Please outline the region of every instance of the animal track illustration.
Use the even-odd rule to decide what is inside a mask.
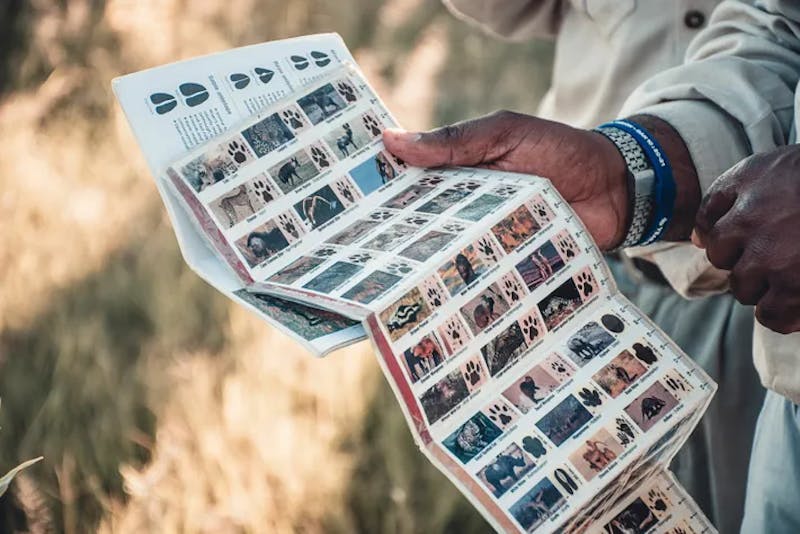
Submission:
[[[521,321],[521,326],[523,333],[528,340],[535,340],[539,335],[540,331],[539,322],[537,316],[533,314],[524,317]],[[566,372],[566,369],[563,370]]]
[[[336,88],[338,92],[346,101],[350,103],[355,102],[357,98],[355,90],[348,82],[341,81],[336,83]]]
[[[457,234],[463,232],[466,228],[466,226],[458,222],[453,221],[442,224],[442,228],[448,232],[455,233]]]
[[[407,169],[407,165],[404,160],[390,153],[390,156],[396,167],[401,171]]]
[[[498,260],[497,252],[495,250],[494,246],[488,237],[485,236],[478,241],[478,249],[487,259],[493,263],[496,263]]]
[[[679,390],[684,392],[688,391],[685,383],[681,379],[672,376],[668,376],[665,381],[666,385],[674,391],[679,391]]]
[[[565,375],[569,372],[567,368],[562,362],[558,360],[553,360],[550,365],[551,369],[560,375]]]
[[[372,137],[378,136],[381,132],[380,124],[376,118],[370,114],[365,114],[362,118],[363,126],[368,130]]]
[[[341,181],[336,183],[336,187],[341,196],[345,199],[352,204],[355,200],[354,192],[348,182]]]
[[[513,421],[513,415],[509,408],[505,404],[497,403],[489,408],[489,416],[491,420],[498,424],[502,429]]]
[[[591,407],[600,406],[602,402],[599,392],[595,390],[587,388],[583,388],[579,393],[579,395],[584,402],[585,405]]]
[[[237,164],[241,164],[248,160],[248,149],[238,141],[234,140],[228,144],[228,153],[233,159]]]
[[[542,442],[538,437],[534,437],[526,436],[522,441],[523,449],[530,454],[535,458],[538,458],[545,455],[547,451]]]
[[[522,289],[519,283],[510,275],[504,279],[503,284],[503,288],[506,295],[511,303],[514,303],[520,300],[522,295]]]
[[[292,217],[286,214],[281,214],[278,218],[280,224],[283,230],[290,235],[296,239],[299,238],[299,234],[298,229]]]
[[[326,247],[321,247],[312,253],[314,256],[322,258],[330,257],[336,254],[339,251],[333,247],[328,246]]]
[[[549,216],[550,212],[549,207],[542,199],[537,199],[532,202],[532,206],[538,217],[542,219],[549,220]]]
[[[417,215],[411,215],[402,221],[412,225],[421,226],[429,222],[430,219]]]
[[[209,94],[205,86],[197,83],[190,82],[188,83],[184,83],[179,86],[179,91],[184,98],[184,103],[190,107],[195,107],[202,104],[209,98]]]
[[[177,101],[173,95],[159,92],[151,94],[149,98],[151,102],[155,107],[156,114],[163,115],[173,110],[178,105]]]
[[[445,330],[447,335],[451,341],[454,352],[463,346],[466,341],[466,336],[460,321],[456,318],[452,318],[445,324]]]
[[[311,51],[310,54],[313,59],[316,66],[320,67],[324,67],[331,63],[331,61],[328,54],[323,52],[317,51]]]
[[[379,221],[385,221],[393,217],[396,213],[386,210],[379,210],[372,212],[369,216],[372,220]]]
[[[348,260],[354,263],[361,264],[365,264],[371,260],[373,256],[368,253],[355,253],[348,257]]]
[[[253,188],[257,196],[258,196],[263,200],[265,204],[271,202],[275,197],[274,192],[270,184],[266,180],[258,179],[253,181]]]
[[[469,383],[473,387],[479,383],[481,378],[480,364],[470,359],[465,366],[465,375],[466,379]]]
[[[297,55],[291,55],[290,60],[294,68],[299,71],[305,70],[310,64],[308,60],[305,56]]]
[[[318,167],[323,168],[329,167],[330,163],[328,155],[320,148],[315,146],[312,146],[310,151],[312,159]]]
[[[577,252],[577,247],[573,240],[568,236],[565,235],[558,239],[556,243],[560,251],[564,257],[568,261],[576,256]]]
[[[229,79],[235,88],[239,90],[246,88],[250,83],[251,79],[248,75],[241,73],[234,73],[229,75]]]
[[[444,178],[440,176],[436,175],[427,175],[419,180],[419,184],[427,186],[435,186],[443,182]]]
[[[595,282],[592,276],[587,272],[582,272],[577,275],[575,280],[577,289],[579,290],[584,298],[586,298],[593,294],[595,287]]]
[[[258,77],[261,82],[266,85],[271,81],[274,75],[274,71],[265,68],[259,67],[255,67],[254,71]]]
[[[411,266],[407,264],[398,262],[390,264],[386,267],[391,273],[401,275],[405,275],[409,273],[413,270]]]
[[[479,188],[481,184],[477,182],[467,180],[456,183],[453,187],[458,190],[464,192],[471,192]]]
[[[635,434],[629,423],[622,417],[618,417],[616,420],[616,428],[618,432],[623,434],[631,438],[635,437]]]
[[[285,110],[281,114],[282,118],[285,124],[292,129],[295,130],[301,129],[305,124],[305,123],[302,117],[296,110],[290,108]]]
[[[492,191],[499,196],[506,198],[510,197],[517,193],[518,189],[512,186],[502,186]]]
[[[428,287],[426,293],[429,300],[433,307],[437,308],[441,306],[443,302],[442,300],[442,296],[439,290],[435,287],[430,286],[432,287]]]
[[[666,498],[658,489],[653,489],[648,492],[648,499],[652,504],[652,508],[658,511],[663,512],[667,510],[667,505]]]

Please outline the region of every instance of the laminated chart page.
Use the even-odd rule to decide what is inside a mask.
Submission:
[[[383,149],[380,131],[395,122],[357,69],[347,64],[271,105],[170,164],[161,176],[196,228],[244,289],[238,294],[257,307],[270,299],[329,312],[362,324],[423,452],[464,494],[499,532],[584,531],[627,499],[633,490],[657,479],[704,412],[716,384],[617,291],[598,249],[570,208],[546,179],[481,169],[422,169],[409,167]],[[706,519],[696,513],[680,517],[695,532],[710,532]],[[258,204],[237,210],[253,189],[263,193]]]

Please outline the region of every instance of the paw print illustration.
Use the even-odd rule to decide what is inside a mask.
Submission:
[[[366,129],[367,129],[373,138],[381,133],[381,126],[377,119],[371,114],[368,113],[362,116],[362,122]]]
[[[234,73],[229,75],[229,80],[237,90],[241,90],[245,88],[249,85],[251,80],[249,76],[245,74],[241,73]]]
[[[622,434],[626,436],[631,439],[635,437],[635,434],[629,423],[622,417],[618,417],[616,420],[616,427],[618,434]]]
[[[520,321],[520,325],[524,334],[525,338],[531,341],[537,339],[540,333],[540,329],[538,317],[534,314],[532,314],[525,317]],[[565,368],[563,372],[567,372]]]
[[[547,204],[540,198],[533,201],[532,206],[536,215],[541,219],[545,220],[549,220],[550,216],[550,210]]]
[[[355,102],[357,99],[356,92],[352,85],[348,82],[344,81],[341,81],[336,84],[336,88],[339,94],[349,103]]]
[[[370,219],[377,221],[385,221],[389,219],[394,216],[394,212],[386,210],[378,210],[373,212],[369,215]]]
[[[427,175],[418,180],[421,185],[431,186],[435,186],[443,182],[444,178],[438,175]]]
[[[559,375],[566,375],[569,371],[567,367],[558,359],[551,362],[550,366],[553,371]]]
[[[507,276],[503,282],[503,289],[508,299],[512,304],[520,300],[522,296],[522,291],[521,287],[517,282],[512,276]]]
[[[357,253],[349,256],[348,260],[354,263],[361,264],[365,264],[371,260],[372,256],[367,253]]]
[[[275,197],[275,195],[271,185],[265,180],[261,179],[253,180],[253,188],[257,196],[263,200],[265,204],[271,202]]]
[[[406,223],[417,226],[421,226],[429,222],[429,219],[418,215],[412,215],[404,219]]]
[[[390,153],[390,156],[396,168],[397,168],[401,171],[407,169],[407,165],[404,160]]]
[[[457,234],[463,232],[467,227],[459,222],[451,221],[442,225],[442,227],[445,231]]]
[[[595,390],[587,388],[583,388],[579,393],[579,395],[583,401],[586,406],[593,407],[600,406],[602,402],[599,392]]]
[[[229,143],[227,149],[228,153],[233,159],[237,164],[243,164],[248,158],[248,151],[246,147],[237,141],[235,140]]]
[[[522,446],[524,450],[530,454],[535,458],[538,458],[546,454],[546,450],[541,440],[537,437],[526,436],[522,441]]]
[[[453,346],[453,350],[454,352],[463,346],[466,341],[466,335],[460,322],[456,318],[452,318],[445,324],[445,331]]]
[[[335,255],[338,251],[336,248],[327,246],[329,247],[322,247],[316,250],[313,255],[320,258],[326,258]]]
[[[310,54],[316,66],[320,67],[324,67],[331,63],[331,60],[328,54],[320,51],[312,50]]]
[[[411,266],[407,264],[403,263],[391,263],[386,268],[394,274],[403,275],[409,274],[413,270]]]
[[[316,165],[320,168],[325,168],[330,166],[329,156],[320,148],[316,146],[312,146],[310,150],[311,157]]]
[[[336,185],[337,190],[341,196],[351,204],[355,201],[355,197],[352,189],[349,183],[345,182],[337,182]]]
[[[292,65],[296,70],[300,71],[304,70],[309,67],[309,62],[307,57],[300,55],[291,55],[289,59],[291,60]]]
[[[466,363],[464,370],[465,378],[471,387],[476,386],[480,382],[481,378],[481,371],[479,363],[473,360],[471,360]]]
[[[441,292],[435,287],[428,287],[426,293],[429,301],[434,308],[439,308],[443,304]]]
[[[489,416],[492,421],[502,428],[507,427],[514,419],[513,414],[509,408],[504,404],[500,403],[496,403],[489,408]]]
[[[494,190],[494,193],[501,197],[508,198],[512,196],[517,193],[518,189],[512,186],[505,185]]]
[[[478,249],[490,262],[495,263],[498,261],[498,256],[493,244],[488,237],[482,237],[478,242]]]
[[[626,434],[619,431],[616,432],[616,437],[619,442],[623,447],[627,447],[632,441],[632,439]]]
[[[680,391],[684,392],[688,391],[686,385],[682,379],[672,376],[668,376],[665,380],[666,385],[675,392]]]
[[[667,504],[665,496],[658,489],[653,489],[648,492],[648,499],[651,504],[652,508],[660,512],[665,512],[667,509]]]
[[[573,240],[566,234],[558,239],[556,243],[563,257],[568,261],[575,257],[577,254],[577,246]]]
[[[261,83],[266,85],[271,81],[274,75],[274,71],[261,67],[255,67],[254,71],[258,78]]]
[[[296,239],[299,238],[299,233],[297,227],[291,217],[290,215],[283,214],[278,217],[278,219],[282,229],[287,233],[292,236]]]
[[[672,534],[689,534],[683,527],[679,526],[673,530]]]
[[[595,282],[592,276],[589,272],[584,271],[578,274],[575,279],[576,286],[579,291],[584,298],[586,298],[593,294],[595,287]]]
[[[292,108],[288,108],[281,113],[281,117],[284,123],[290,128],[295,131],[300,129],[304,127],[305,125],[304,119],[302,117],[299,112]]]

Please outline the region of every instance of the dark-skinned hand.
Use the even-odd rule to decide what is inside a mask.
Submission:
[[[756,318],[764,326],[776,332],[787,333],[800,331],[800,145],[779,148],[768,153],[751,156],[727,171],[714,182],[704,197],[697,215],[692,240],[698,246],[705,248],[709,261],[718,268],[730,271],[730,289],[735,298],[743,304],[756,306]]]
[[[503,111],[420,134],[391,129],[384,131],[383,141],[388,150],[411,165],[423,167],[456,166],[473,166],[538,175],[548,178],[579,216],[601,249],[612,249],[623,241],[629,222],[629,212],[625,161],[611,141],[601,134],[518,113]],[[638,121],[658,138],[672,162],[676,177],[681,178],[677,211],[682,215],[672,220],[684,222],[674,224],[672,239],[688,239],[700,197],[693,165],[683,142],[669,125],[653,117],[641,116]]]

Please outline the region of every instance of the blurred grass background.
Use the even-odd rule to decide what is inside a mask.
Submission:
[[[42,453],[46,460],[24,473],[0,502],[0,532],[487,532],[489,528],[465,500],[416,450],[405,422],[365,343],[316,361],[283,336],[209,288],[185,266],[146,167],[109,89],[112,77],[151,66],[237,46],[320,31],[339,31],[400,122],[410,128],[423,128],[502,108],[533,111],[548,83],[552,49],[547,43],[507,44],[488,38],[451,17],[439,3],[431,0],[343,0],[336,2],[301,0],[0,0],[0,299],[0,470]]]

